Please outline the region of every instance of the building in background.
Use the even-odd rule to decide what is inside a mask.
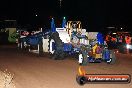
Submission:
[[[10,42],[11,43],[15,43],[16,41],[16,37],[17,37],[16,33],[17,27],[17,21],[15,20],[2,20],[4,21],[0,21],[0,32],[1,36],[0,34],[0,40],[3,40],[1,41],[0,42],[1,43],[5,43],[3,42],[8,43]]]

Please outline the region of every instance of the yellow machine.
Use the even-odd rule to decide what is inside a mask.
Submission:
[[[102,54],[101,53],[97,54],[96,51],[96,49],[99,47],[97,46],[99,45],[95,44],[92,49],[92,54],[94,55],[92,55],[95,59],[102,58]]]

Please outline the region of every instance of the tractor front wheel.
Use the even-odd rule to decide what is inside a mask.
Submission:
[[[113,50],[110,50],[110,59],[106,62],[109,64],[114,64],[116,60],[116,58],[115,54]]]

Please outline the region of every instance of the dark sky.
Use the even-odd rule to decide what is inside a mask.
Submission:
[[[62,18],[60,17],[65,16],[70,20],[81,20],[84,25],[91,28],[102,27],[108,25],[132,25],[132,12],[131,14],[132,8],[132,0],[63,0],[62,3],[62,7],[60,10],[59,4],[59,0],[2,0],[0,3],[0,16],[1,18],[5,17],[17,19],[21,22],[26,23],[31,23],[36,22],[45,23],[49,21],[50,16],[55,16],[57,21],[58,20],[57,18]],[[34,17],[37,13],[38,17]]]

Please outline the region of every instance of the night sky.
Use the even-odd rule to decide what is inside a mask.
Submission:
[[[56,20],[59,24],[59,20],[62,19],[63,16],[66,16],[68,20],[78,20],[82,21],[83,26],[90,29],[94,29],[101,28],[107,26],[118,26],[116,25],[125,26],[129,26],[129,28],[132,24],[132,12],[131,14],[132,8],[132,0],[62,0],[62,6],[60,9],[59,0],[17,0],[2,0],[0,3],[0,19],[7,18],[13,19],[17,19],[19,23],[31,24],[35,24],[35,23],[39,24],[43,24],[48,25],[50,22],[50,17],[55,17]],[[37,17],[34,15],[38,15]]]

